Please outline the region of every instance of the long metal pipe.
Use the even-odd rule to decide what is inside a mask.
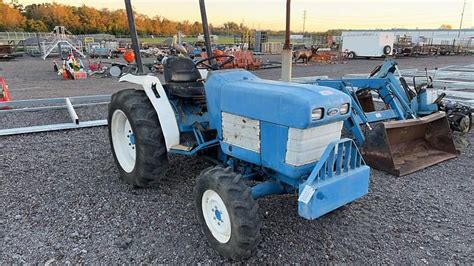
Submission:
[[[140,53],[140,49],[138,41],[138,37],[137,33],[136,28],[133,11],[130,0],[125,0],[125,5],[127,14],[130,33],[130,34],[132,41],[132,47],[134,51],[135,56],[135,60],[138,68],[138,73],[143,74],[144,74],[142,60]]]
[[[0,129],[0,136],[4,136],[21,134],[34,133],[42,132],[55,131],[71,129],[75,129],[91,127],[105,126],[108,124],[107,119],[102,120],[84,121],[78,124],[72,123],[63,123],[59,124],[43,125],[27,127],[14,128],[4,129]]]
[[[68,112],[69,112],[70,117],[74,124],[75,123],[77,126],[79,123],[79,119],[77,114],[69,98],[66,98],[65,100]]]
[[[204,0],[199,0],[200,10],[201,14],[202,24],[205,41],[206,48],[206,52],[209,59],[212,55],[212,52],[210,35],[211,35],[208,24],[206,9]],[[210,61],[211,65],[215,63],[211,62]]]
[[[286,11],[286,26],[285,37],[285,41],[283,49],[290,49],[290,31],[291,13],[291,0],[287,0]]]

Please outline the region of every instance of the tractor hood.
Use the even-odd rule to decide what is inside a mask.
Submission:
[[[350,114],[341,115],[339,110],[343,104],[350,104],[350,96],[328,87],[306,84],[300,84],[266,80],[260,78],[245,70],[222,70],[210,72],[205,84],[208,106],[211,116],[220,116],[222,112],[234,114],[289,127],[303,129],[346,119]],[[322,119],[312,120],[312,110],[322,108]],[[215,121],[219,121],[221,117],[213,117]]]

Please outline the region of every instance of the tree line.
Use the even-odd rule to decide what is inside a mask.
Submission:
[[[83,5],[79,7],[54,3],[32,4],[24,6],[14,2],[8,4],[0,0],[0,31],[16,31],[39,32],[47,32],[52,31],[54,27],[60,25],[65,26],[68,30],[74,34],[83,34],[106,33],[117,35],[128,35],[129,31],[126,13],[124,9],[117,10],[101,9],[97,9]],[[170,20],[161,16],[150,17],[142,14],[135,13],[135,17],[138,34],[143,35],[148,35],[167,36],[174,35],[178,31],[188,35],[196,35],[202,32],[202,24],[196,21],[192,22],[187,20],[179,22]],[[220,26],[209,25],[213,34],[224,35],[240,34],[249,30],[246,26],[232,22],[228,22]]]

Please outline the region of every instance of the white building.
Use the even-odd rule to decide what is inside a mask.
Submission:
[[[433,29],[428,30],[426,29],[405,29],[383,30],[360,30],[344,31],[342,36],[351,32],[368,32],[372,33],[377,32],[390,32],[394,33],[397,41],[401,37],[406,37],[411,38],[412,43],[421,45],[426,44],[460,44],[466,46],[474,47],[474,28],[472,29],[453,30]]]

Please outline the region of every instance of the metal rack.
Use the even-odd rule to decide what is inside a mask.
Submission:
[[[110,103],[110,95],[97,95],[95,96],[82,96],[62,98],[37,99],[12,101],[6,102],[0,102],[0,117],[4,114],[8,113],[31,112],[60,109],[66,109],[72,122],[66,123],[52,124],[35,126],[31,126],[14,128],[0,129],[0,136],[4,136],[22,134],[42,132],[93,127],[107,125],[107,119],[84,121],[80,120],[76,112],[75,108],[80,107],[102,105]]]

